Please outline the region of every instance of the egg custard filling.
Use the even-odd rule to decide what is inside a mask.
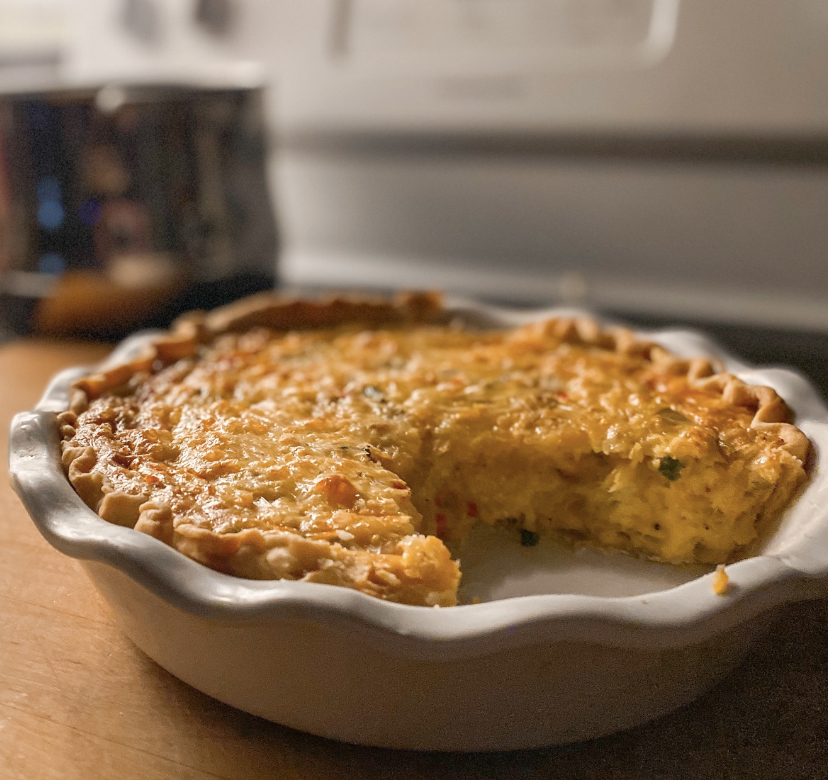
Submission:
[[[448,606],[456,603],[461,570],[455,556],[474,523],[509,524],[527,545],[546,535],[672,563],[725,563],[739,556],[778,518],[805,479],[809,440],[790,423],[787,407],[770,388],[749,386],[703,359],[683,360],[621,328],[603,329],[590,320],[558,318],[507,330],[478,330],[429,321],[440,317],[415,299],[385,309],[386,315],[367,318],[348,308],[336,315],[313,303],[294,327],[283,303],[271,302],[269,315],[191,318],[139,360],[78,381],[70,410],[59,416],[64,466],[77,492],[103,519],[149,534],[209,567],[244,578],[298,580],[344,586],[399,603]]]

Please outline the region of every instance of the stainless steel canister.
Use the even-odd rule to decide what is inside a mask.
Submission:
[[[273,208],[267,185],[260,91],[246,89],[222,90],[111,85],[92,89],[0,95],[0,323],[6,331],[116,336],[140,326],[163,325],[182,310],[213,306],[274,284],[278,241]]]

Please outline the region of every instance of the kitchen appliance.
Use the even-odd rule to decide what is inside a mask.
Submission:
[[[0,214],[0,323],[13,331],[104,336],[122,335],[137,327],[167,323],[177,312],[213,305],[274,285],[275,221],[265,176],[259,92],[251,89],[198,89],[131,85],[25,91],[0,97]]]
[[[273,207],[266,175],[260,82],[255,67],[211,61],[213,70],[189,50],[166,16],[155,18],[151,4],[64,3],[60,0],[42,0],[35,4],[9,0],[0,6],[0,331],[117,336],[141,326],[166,323],[181,310],[213,306],[251,292],[272,287],[277,240]],[[125,31],[150,50],[147,61],[156,65],[139,73],[133,57],[121,56],[106,25]],[[177,81],[153,47],[156,35],[175,38],[175,52],[195,67]],[[84,55],[96,61],[131,64],[119,80],[101,70],[80,75]],[[196,20],[208,30],[222,31],[221,7],[208,3],[201,5]]]
[[[285,285],[434,286],[485,297],[527,302],[573,302],[629,314],[824,332],[828,329],[825,221],[828,195],[828,10],[820,0],[737,0],[723,5],[712,0],[307,0],[215,0],[211,2],[88,0],[77,15],[63,70],[67,80],[153,79],[204,83],[220,73],[257,74],[268,84],[267,116],[275,147],[270,170],[284,236],[278,276]],[[139,7],[156,22],[151,40],[134,29]]]
[[[825,220],[828,191],[828,10],[817,0],[716,3],[712,0],[307,0],[89,0],[74,5],[58,70],[63,85],[145,83],[189,85],[266,84],[266,120],[272,143],[269,171],[283,235],[278,274],[282,285],[358,287],[436,287],[482,297],[528,303],[571,302],[641,318],[677,319],[816,333],[828,332]]]

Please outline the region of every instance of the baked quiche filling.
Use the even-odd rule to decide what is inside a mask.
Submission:
[[[105,519],[154,536],[209,567],[245,578],[299,580],[348,586],[377,597],[409,604],[454,605],[461,571],[455,556],[474,523],[509,523],[528,545],[544,534],[673,563],[732,561],[778,518],[804,479],[809,440],[787,421],[787,408],[771,389],[748,386],[702,359],[683,361],[621,329],[603,330],[589,320],[554,319],[509,330],[474,330],[392,316],[366,319],[351,312],[290,327],[277,316],[217,321],[192,319],[144,358],[78,382],[71,410],[59,416],[65,468],[80,497]]]

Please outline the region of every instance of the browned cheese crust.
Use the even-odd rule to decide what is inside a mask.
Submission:
[[[59,415],[64,467],[79,496],[104,519],[149,534],[213,569],[248,578],[300,580],[340,585],[403,604],[454,605],[461,571],[453,556],[474,523],[509,523],[532,542],[540,533],[669,562],[723,563],[738,557],[778,518],[803,482],[810,442],[791,422],[789,409],[771,388],[748,385],[703,358],[683,360],[621,328],[602,328],[590,319],[557,318],[509,330],[467,330],[446,322],[437,295],[402,295],[392,301],[333,299],[317,302],[262,296],[210,313],[188,315],[132,362],[81,379],[73,387],[70,410]]]

